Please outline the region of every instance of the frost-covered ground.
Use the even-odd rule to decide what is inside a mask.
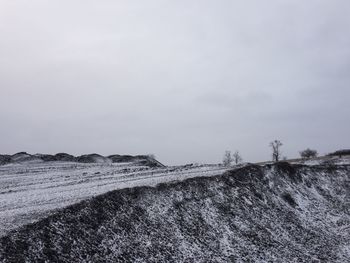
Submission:
[[[2,222],[14,231],[4,230],[0,242],[0,263],[41,262],[220,262],[339,262],[350,262],[350,158],[321,159],[307,160],[260,165],[248,164],[228,170],[219,166],[212,165],[152,169],[131,164],[108,165],[94,164],[56,163],[4,166],[0,168],[1,188],[6,201],[2,204]],[[26,224],[34,220],[34,224]]]
[[[94,163],[90,164],[66,162],[28,162],[26,163],[5,165],[0,167],[0,236],[4,235],[10,231],[20,226],[31,223],[52,213],[57,209],[73,204],[85,199],[117,189],[129,187],[142,186],[153,186],[159,183],[185,179],[198,176],[211,176],[223,173],[226,169],[222,167],[214,165],[189,166],[185,167],[153,168],[131,163],[105,164],[98,164]]]

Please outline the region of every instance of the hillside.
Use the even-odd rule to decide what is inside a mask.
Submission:
[[[284,162],[262,166],[250,165],[204,177],[195,176],[184,181],[166,182],[153,187],[144,186],[115,190],[64,208],[32,224],[22,226],[0,238],[0,262],[205,262],[350,262],[350,167],[348,162],[343,161],[338,164],[311,165],[291,164]]]
[[[46,154],[35,154],[33,155],[26,152],[21,152],[11,155],[0,155],[0,165],[13,164],[33,163],[50,162],[66,162],[89,163],[130,163],[137,164],[150,167],[163,167],[165,166],[150,156],[144,155],[130,156],[132,155],[117,155],[103,156],[95,153],[78,156],[74,156],[66,153],[58,153],[54,155]]]
[[[0,166],[0,236],[4,235],[10,231],[23,225],[35,222],[53,213],[55,213],[56,209],[63,208],[89,198],[117,189],[140,186],[153,186],[160,183],[181,180],[192,177],[201,176],[209,176],[221,174],[228,169],[215,165],[184,166],[174,167],[150,167],[141,163],[137,160],[133,162],[128,159],[127,162],[107,163],[103,162],[99,163],[83,163],[56,161],[38,162],[25,162]]]

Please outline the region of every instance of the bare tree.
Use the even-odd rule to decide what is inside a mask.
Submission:
[[[223,165],[226,166],[230,166],[233,160],[231,156],[231,151],[226,151],[223,158]]]
[[[270,147],[272,148],[272,159],[274,162],[278,162],[280,159],[281,155],[281,151],[280,149],[283,144],[278,140],[275,140],[270,143]]]
[[[308,148],[300,152],[300,156],[304,159],[311,158],[313,158],[317,157],[318,154],[316,150],[313,150]]]
[[[239,152],[240,151],[235,151],[233,155],[233,160],[236,165],[242,162],[243,160]]]

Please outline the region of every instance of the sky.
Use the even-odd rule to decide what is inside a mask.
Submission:
[[[30,0],[0,0],[0,152],[10,154],[22,151],[33,153],[49,153],[66,152],[72,154],[98,153],[103,155],[116,154],[155,154],[158,160],[169,165],[192,163],[217,163],[222,161],[225,150],[239,151],[246,162],[271,160],[270,142],[275,139],[282,141],[282,155],[291,158],[297,157],[300,150],[310,147],[323,154],[342,148],[350,148],[349,136],[350,132],[350,0],[218,0],[138,0]]]

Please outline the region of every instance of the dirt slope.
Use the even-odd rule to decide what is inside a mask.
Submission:
[[[350,198],[349,165],[324,166],[320,165],[308,166],[279,163],[275,165],[259,166],[252,165],[217,176],[189,179],[181,182],[162,184],[155,187],[140,187],[113,191],[69,207],[45,219],[17,230],[0,239],[0,262],[203,262],[350,262]]]

